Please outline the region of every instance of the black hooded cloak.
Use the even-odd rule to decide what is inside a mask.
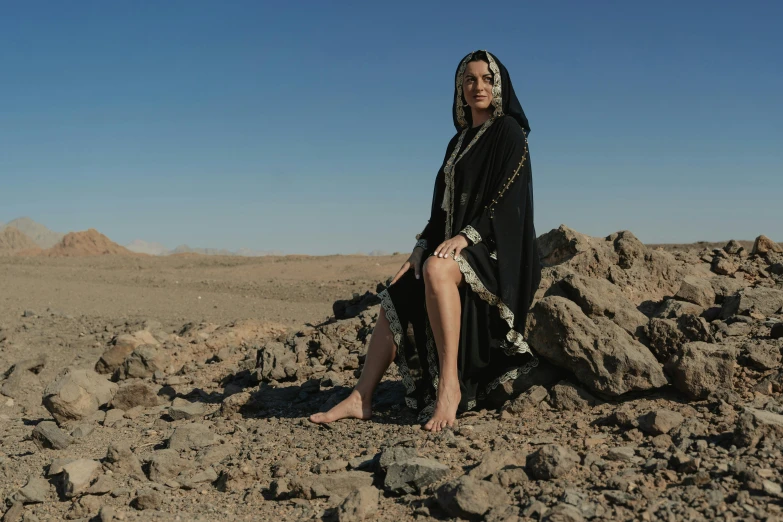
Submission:
[[[473,409],[503,383],[531,370],[539,364],[523,337],[527,313],[541,277],[533,218],[532,174],[527,139],[530,127],[512,87],[508,72],[496,57],[485,51],[474,51],[461,61],[456,73],[453,118],[457,132],[448,145],[443,165],[436,176],[430,219],[418,238],[417,246],[425,247],[424,260],[446,239],[462,233],[470,244],[455,259],[467,283],[460,288],[461,322],[458,358],[458,372],[462,397],[458,412]],[[427,420],[434,410],[438,381],[438,356],[426,308],[423,279],[416,279],[411,269],[395,283],[379,294],[397,346],[397,361],[406,390],[406,404],[419,412],[421,420]],[[476,57],[485,58],[493,75],[492,99],[493,115],[485,124],[474,128],[462,91],[462,79],[467,64]]]

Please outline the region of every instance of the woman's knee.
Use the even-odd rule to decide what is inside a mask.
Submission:
[[[423,272],[424,280],[426,285],[434,285],[446,283],[458,283],[460,274],[459,269],[453,258],[439,258],[432,256],[425,261],[423,268]]]

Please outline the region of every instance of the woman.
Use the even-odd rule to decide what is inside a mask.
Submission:
[[[406,392],[406,404],[417,410],[425,429],[436,432],[454,425],[457,412],[472,409],[498,385],[534,368],[539,363],[522,337],[527,313],[541,278],[533,222],[532,178],[526,136],[530,129],[505,67],[490,52],[478,51],[468,54],[460,63],[456,73],[453,118],[457,132],[448,145],[443,165],[436,179],[430,218],[411,255],[386,289],[380,293],[381,311],[371,339],[361,376],[351,395],[329,411],[311,416],[313,422],[326,423],[343,418],[370,418],[372,393],[396,355]]]

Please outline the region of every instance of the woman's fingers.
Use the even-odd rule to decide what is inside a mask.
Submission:
[[[460,255],[461,250],[462,252],[463,247],[462,245],[458,245],[455,249],[454,258],[455,258]]]

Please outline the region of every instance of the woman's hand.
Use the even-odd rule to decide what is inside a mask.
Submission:
[[[409,270],[413,267],[416,279],[420,278],[422,264],[422,260],[424,249],[420,247],[415,247],[408,260],[403,264],[401,268],[392,280],[390,284],[393,284]]]
[[[438,257],[445,258],[454,253],[453,257],[456,258],[465,247],[469,246],[469,242],[465,236],[459,234],[443,242],[436,248],[433,254]]]

